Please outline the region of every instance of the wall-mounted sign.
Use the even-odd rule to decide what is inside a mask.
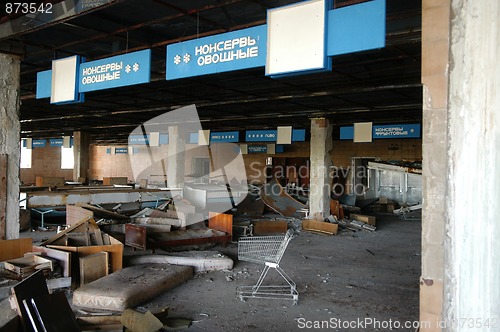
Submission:
[[[372,135],[373,139],[380,139],[403,138],[421,138],[421,124],[397,124],[395,125],[379,125],[373,126],[372,131]],[[354,130],[352,126],[340,127],[340,140],[352,140],[354,137]]]
[[[128,148],[126,147],[116,147],[115,150],[115,154],[128,154]]]
[[[210,137],[210,143],[235,142],[239,142],[239,132],[237,131],[232,131],[230,132],[211,132]]]
[[[166,63],[166,79],[168,80],[237,70],[264,66],[266,58],[267,36],[267,26],[264,25],[255,27],[183,42],[169,45],[167,46]]]

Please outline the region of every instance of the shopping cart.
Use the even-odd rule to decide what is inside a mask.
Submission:
[[[283,270],[279,265],[282,257],[290,241],[293,237],[293,231],[289,230],[285,235],[275,236],[259,236],[240,238],[238,242],[238,256],[239,260],[258,263],[265,264],[264,268],[257,282],[254,286],[241,286],[237,287],[237,296],[243,301],[247,298],[287,299],[292,300],[294,305],[298,302],[298,293],[296,289],[296,285],[288,275]],[[287,283],[286,285],[274,285],[266,286],[262,285],[265,278],[271,268],[275,269]]]

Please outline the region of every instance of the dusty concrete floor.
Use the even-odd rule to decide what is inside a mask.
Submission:
[[[236,286],[254,285],[264,265],[237,260],[237,243],[230,244],[226,247],[219,245],[209,250],[217,250],[233,258],[235,262],[233,270],[201,273],[178,287],[162,294],[136,308],[140,311],[150,310],[155,312],[169,306],[169,317],[183,317],[194,321],[187,331],[289,331],[312,330],[347,331],[387,331],[391,329],[401,331],[416,331],[412,326],[404,327],[405,322],[418,321],[419,305],[419,281],[421,262],[421,222],[419,218],[411,220],[402,220],[397,216],[386,214],[377,214],[377,232],[361,231],[341,231],[337,237],[301,231],[289,244],[280,265],[297,284],[299,298],[297,306],[287,300],[249,299],[243,302],[236,296]],[[50,232],[27,232],[22,236],[31,236],[35,241],[51,236]],[[273,284],[273,280],[280,280],[275,271],[271,271],[264,284]],[[130,248],[125,248],[125,254],[130,253]]]
[[[378,229],[374,232],[360,231],[356,232],[344,231],[337,236],[332,236],[301,232],[290,243],[280,265],[297,284],[299,295],[298,304],[294,306],[290,300],[249,299],[242,303],[236,296],[236,286],[251,285],[257,280],[263,266],[258,264],[237,261],[237,244],[213,248],[235,259],[233,271],[221,271],[198,274],[195,278],[155,298],[137,309],[156,311],[168,306],[172,317],[185,317],[195,321],[188,331],[298,331],[323,326],[323,330],[340,331],[389,331],[391,325],[397,328],[401,324],[418,320],[419,304],[420,248],[421,220],[401,220],[395,215],[378,215],[377,222]],[[416,331],[413,327],[400,327],[399,331]],[[349,326],[357,328],[343,328]]]

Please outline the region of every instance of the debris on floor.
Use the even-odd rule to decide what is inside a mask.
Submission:
[[[265,204],[274,211],[284,216],[289,217],[295,216],[300,218],[302,211],[307,210],[307,206],[293,198],[288,194],[284,191],[280,183],[274,178],[270,182],[262,186],[260,196]]]
[[[332,235],[337,235],[338,231],[338,227],[339,225],[335,223],[326,222],[322,220],[310,219],[303,219],[302,222],[302,229],[306,231],[308,231]]]
[[[177,286],[193,277],[193,267],[164,264],[154,264],[150,263],[137,265],[124,268],[77,289],[73,294],[73,305],[79,308],[120,312],[128,308],[132,308],[139,304],[148,300],[160,293]]]
[[[180,251],[182,252],[169,253],[162,255],[131,255],[123,257],[126,266],[150,263],[157,263],[177,265],[192,266],[195,273],[201,272],[221,270],[231,270],[234,264],[233,260],[229,257],[217,251]]]

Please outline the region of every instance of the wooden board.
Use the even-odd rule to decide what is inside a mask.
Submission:
[[[308,231],[316,232],[321,233],[333,235],[336,235],[338,231],[338,224],[336,224],[310,219],[303,219],[302,222],[302,229]]]
[[[357,220],[373,226],[377,225],[376,224],[376,217],[372,216],[365,215],[359,214],[350,214],[350,218],[353,220]]]
[[[86,220],[90,219],[94,217],[94,213],[91,211],[82,207],[81,207],[74,205],[66,205],[66,225],[71,226],[77,223],[82,220]]]
[[[9,270],[23,277],[31,274],[37,270],[48,269],[53,270],[53,265],[51,260],[47,259],[35,254],[29,254],[23,257],[10,260],[4,262],[5,269]]]
[[[261,221],[257,221],[253,222],[253,235],[262,235],[281,234],[285,234],[288,229],[288,225],[286,221],[280,220],[271,221],[269,220],[263,220]]]
[[[108,275],[108,261],[109,261],[107,252],[101,252],[80,258],[79,257],[80,276],[80,286],[84,285]]]
[[[31,251],[40,253],[45,256],[58,260],[63,272],[63,277],[71,277],[71,253],[46,247],[33,246]]]
[[[7,197],[7,176],[8,156],[5,154],[0,154],[0,240],[6,240],[6,211],[7,203],[6,205]]]
[[[228,234],[232,235],[233,216],[229,214],[225,214],[219,213],[209,212],[209,216],[208,225],[209,228],[228,233]]]
[[[22,300],[28,299],[39,296],[48,295],[49,293],[47,285],[42,271],[37,271],[29,277],[24,280],[12,288],[13,294],[14,299],[17,306],[17,311],[25,328],[25,331],[30,332],[34,332],[34,330],[30,322],[29,323],[29,318]]]
[[[32,238],[19,238],[21,239],[5,240],[0,240],[0,261],[3,261],[11,259],[23,257],[25,253],[32,251]]]
[[[104,218],[111,219],[124,220],[129,219],[129,217],[124,215],[120,214],[104,209],[85,203],[77,203],[76,206],[79,207],[89,210],[93,212],[95,216],[98,216]]]

